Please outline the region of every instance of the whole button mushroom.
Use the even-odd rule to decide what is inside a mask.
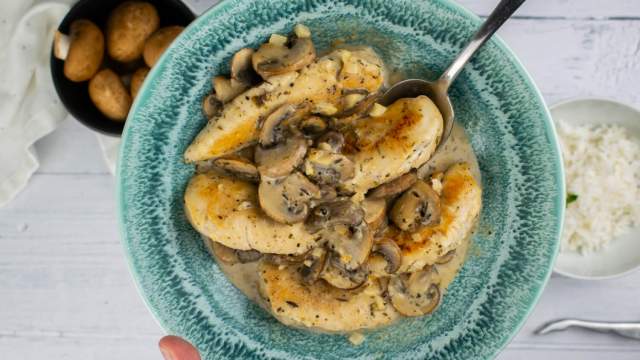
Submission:
[[[64,73],[67,78],[72,81],[77,82],[87,81],[94,76],[101,66],[104,54],[104,37],[100,29],[91,21],[84,19],[80,19],[71,23],[69,36],[56,32],[54,40],[54,56],[59,59],[65,61],[64,66]]]
[[[122,3],[113,10],[108,18],[106,30],[107,44],[108,55],[116,61],[125,62],[129,62],[137,59],[141,57],[143,52],[146,40],[158,29],[160,21],[158,13],[156,9],[152,4],[146,2],[130,1]]]
[[[128,114],[132,101],[131,97],[119,76],[110,69],[103,69],[94,76],[89,83],[89,94],[92,101],[99,110],[108,118],[115,121],[124,121]]]
[[[170,26],[161,28],[152,34],[146,41],[144,46],[143,55],[144,61],[149,67],[153,67],[159,58],[179,34],[183,31],[184,27],[180,26]]]

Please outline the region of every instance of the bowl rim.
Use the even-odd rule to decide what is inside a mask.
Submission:
[[[565,106],[569,106],[577,103],[590,102],[599,102],[608,103],[629,110],[633,113],[637,114],[638,119],[640,119],[640,108],[629,103],[604,96],[574,96],[556,102],[549,106],[549,110],[550,114],[554,109]],[[557,263],[554,263],[553,272],[565,277],[578,280],[593,281],[610,280],[627,276],[640,270],[640,262],[634,266],[626,270],[614,274],[606,275],[582,275],[574,273],[570,271],[559,269]],[[563,252],[559,250],[557,258],[561,257]],[[556,125],[556,120],[552,119],[555,128]],[[565,198],[566,196],[566,188],[565,190]]]
[[[532,300],[520,315],[520,319],[512,324],[511,330],[496,338],[500,343],[491,354],[489,358],[494,358],[505,349],[522,328],[532,313],[549,281],[560,249],[560,239],[564,222],[566,183],[564,168],[561,156],[561,151],[557,133],[549,109],[540,90],[537,86],[531,75],[512,49],[498,35],[494,35],[490,40],[498,47],[501,52],[510,58],[516,65],[521,74],[526,87],[536,96],[536,100],[542,105],[541,111],[543,115],[545,134],[552,140],[551,151],[555,152],[555,166],[558,176],[555,181],[562,195],[556,201],[555,206],[558,214],[558,218],[556,223],[557,229],[553,237],[554,247],[552,255],[549,259],[540,284],[533,295]],[[122,161],[125,151],[125,146],[120,146],[116,172],[116,192],[118,204],[118,224],[121,242],[124,248],[129,269],[137,290],[151,314],[164,331],[168,332],[170,328],[144,292],[141,284],[139,270],[134,265],[134,261],[131,249],[126,239],[124,210],[127,206],[124,198]],[[228,7],[242,0],[220,0],[197,17],[183,32],[180,37],[184,36],[191,27],[197,27],[206,22],[216,14]],[[481,25],[482,19],[470,10],[453,0],[430,0],[455,9],[475,23],[476,28]],[[180,41],[175,41],[165,52],[147,76],[147,80],[158,76],[166,64],[166,60]],[[131,136],[129,129],[132,121],[126,121],[122,136],[123,143]],[[142,96],[138,96],[131,108],[128,119],[137,112]],[[147,93],[151,81],[145,81],[138,93],[142,94]]]

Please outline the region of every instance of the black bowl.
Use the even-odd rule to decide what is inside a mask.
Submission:
[[[71,81],[66,78],[63,71],[64,62],[54,57],[52,52],[50,58],[50,65],[53,82],[60,99],[70,114],[89,128],[104,134],[118,136],[123,132],[124,122],[116,122],[105,117],[93,104],[88,93],[88,81],[77,83]],[[69,11],[57,29],[63,33],[68,33],[69,27],[74,20],[82,18],[88,19],[94,22],[104,31],[107,19],[112,9],[126,0],[80,0]],[[155,6],[158,11],[160,19],[160,26],[178,25],[186,26],[195,19],[195,14],[181,0],[145,0]],[[132,64],[125,65],[121,64],[107,58],[105,50],[105,64],[118,73],[125,73]],[[140,65],[144,63],[141,59]]]

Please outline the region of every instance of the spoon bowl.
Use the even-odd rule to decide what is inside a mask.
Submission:
[[[443,119],[443,132],[436,148],[436,151],[445,143],[451,132],[455,116],[453,107],[447,92],[448,86],[440,81],[432,82],[420,79],[407,79],[394,84],[391,88],[387,90],[379,100],[380,105],[388,106],[400,98],[410,98],[425,95],[433,101],[442,115]]]

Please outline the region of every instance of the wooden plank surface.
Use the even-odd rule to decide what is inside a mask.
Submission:
[[[0,209],[0,359],[160,359],[156,343],[162,332],[145,308],[130,278],[120,244],[115,216],[114,181],[106,169],[94,135],[76,122],[67,121],[56,132],[36,144],[42,165],[25,191],[6,207]],[[527,2],[516,18],[506,24],[499,34],[519,57],[531,74],[549,103],[576,96],[606,96],[640,106],[640,1],[547,0]],[[586,282],[553,276],[535,310],[518,335],[501,355],[500,359],[640,359],[640,342],[582,331],[573,331],[540,337],[533,334],[534,330],[548,320],[572,316],[604,320],[640,320],[640,272],[620,279],[597,282]],[[487,15],[497,0],[466,0],[461,3],[481,15]],[[211,0],[191,1],[198,12],[208,7]]]

